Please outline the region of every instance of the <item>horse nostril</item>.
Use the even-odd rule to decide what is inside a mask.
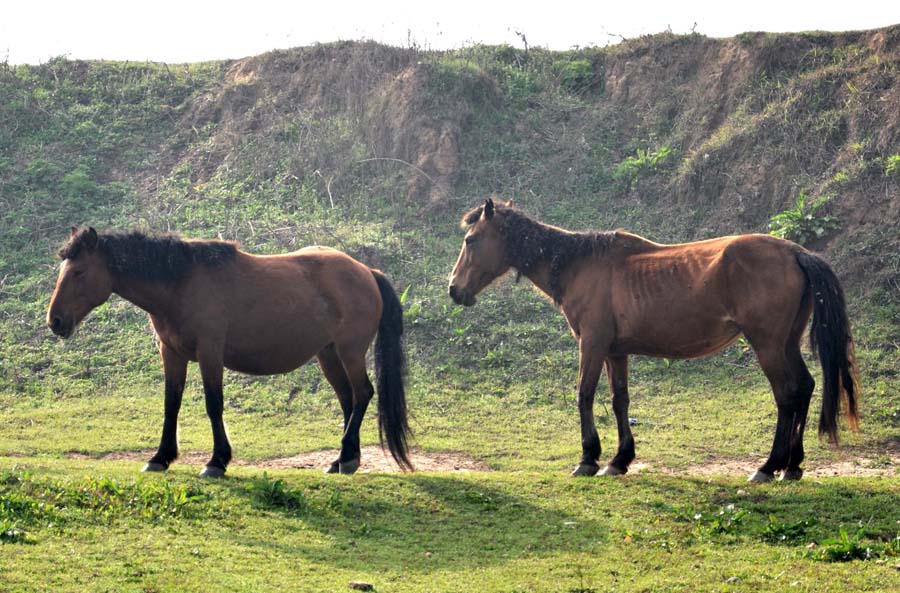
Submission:
[[[449,294],[451,298],[455,299],[457,298],[458,290],[456,286],[454,285],[450,285],[449,288]]]
[[[62,324],[62,319],[58,316],[53,316],[51,323],[51,330],[57,333],[61,330]]]

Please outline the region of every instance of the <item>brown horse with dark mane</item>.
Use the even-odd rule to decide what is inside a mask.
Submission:
[[[607,475],[625,474],[636,453],[628,417],[628,355],[636,354],[673,359],[698,357],[718,352],[744,335],[754,350],[774,392],[778,413],[773,445],[769,458],[750,479],[769,482],[778,471],[785,480],[802,478],[803,436],[814,382],[799,350],[802,335],[812,314],[810,342],[823,368],[824,389],[818,434],[837,444],[839,400],[843,399],[849,427],[858,429],[856,368],[843,291],[832,268],[824,259],[792,242],[761,234],[740,235],[675,245],[658,244],[626,232],[572,232],[535,221],[511,205],[488,201],[465,214],[461,224],[468,231],[448,287],[453,301],[470,307],[481,290],[512,268],[529,279],[562,310],[578,343],[580,352],[578,394],[583,456],[573,475],[595,475],[599,470],[600,443],[593,416],[594,393],[605,365],[618,432],[618,451],[602,472]]]
[[[54,333],[67,339],[78,323],[114,292],[147,312],[158,339],[165,375],[165,413],[160,446],[143,471],[165,471],[178,456],[177,423],[189,360],[199,363],[214,442],[213,453],[201,476],[221,477],[233,455],[223,420],[223,367],[257,376],[291,372],[315,356],[326,378],[336,392],[344,417],[344,431],[340,455],[327,472],[353,473],[360,465],[359,429],[374,390],[367,374],[365,356],[377,333],[374,351],[380,437],[401,467],[411,469],[407,445],[409,432],[404,387],[405,360],[401,340],[403,329],[401,305],[387,277],[338,251],[322,247],[310,247],[284,255],[256,256],[244,252],[231,242],[183,240],[173,235],[149,235],[138,232],[98,234],[93,228],[75,229],[59,253],[62,262],[46,320]]]

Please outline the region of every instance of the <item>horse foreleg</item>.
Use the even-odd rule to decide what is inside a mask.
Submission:
[[[589,343],[583,337],[580,344],[580,365],[577,402],[580,418],[581,435],[583,454],[579,465],[573,470],[572,475],[577,476],[594,476],[599,470],[598,460],[601,453],[601,447],[594,419],[593,406],[596,389],[603,366],[603,357],[592,351]]]
[[[213,455],[199,475],[203,477],[223,477],[228,464],[232,457],[232,451],[227,434],[223,418],[224,397],[223,392],[223,362],[221,348],[208,348],[198,351],[198,360],[200,367],[204,390],[206,410],[211,423],[213,438]]]
[[[627,385],[628,367],[627,356],[607,358],[606,365],[613,410],[616,418],[618,437],[618,449],[615,456],[603,471],[603,475],[620,475],[626,473],[635,456],[634,440],[630,428],[628,415],[629,403],[629,397]]]
[[[160,350],[164,368],[165,384],[164,420],[160,444],[157,452],[141,470],[146,472],[163,471],[167,470],[171,462],[178,458],[177,424],[186,378],[187,360],[162,344]]]

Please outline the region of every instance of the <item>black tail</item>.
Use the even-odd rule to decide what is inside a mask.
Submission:
[[[406,361],[401,339],[403,332],[403,313],[401,304],[393,288],[387,278],[380,271],[372,270],[379,288],[383,303],[383,309],[374,351],[375,369],[378,398],[378,412],[379,434],[383,447],[385,440],[393,457],[402,468],[412,470],[413,466],[408,457],[408,441],[410,433],[407,417],[407,409],[404,384],[406,371]]]
[[[817,255],[804,250],[797,253],[798,263],[806,275],[814,305],[813,316],[810,332],[810,343],[813,353],[817,354],[822,367],[824,384],[822,407],[818,432],[820,436],[828,435],[830,443],[838,444],[838,430],[839,400],[843,399],[848,423],[851,429],[858,430],[857,394],[858,390],[857,373],[852,336],[846,310],[844,293],[832,268],[824,259]]]

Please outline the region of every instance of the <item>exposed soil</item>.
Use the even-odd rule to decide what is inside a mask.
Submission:
[[[895,452],[876,458],[848,456],[844,459],[828,462],[809,462],[805,464],[806,477],[856,476],[860,477],[897,476],[900,471],[900,452]],[[682,468],[671,468],[652,462],[635,462],[630,469],[630,473],[659,473],[669,475],[696,476],[740,476],[753,474],[763,460],[739,460],[720,458]],[[460,452],[425,452],[413,449],[410,456],[416,470],[430,472],[489,472],[493,469],[486,463]],[[292,456],[253,461],[236,459],[231,463],[236,466],[266,469],[325,469],[337,458],[339,451],[335,449],[309,452]],[[362,451],[361,473],[395,473],[401,470],[389,455],[376,446],[366,446]],[[70,459],[98,459],[104,461],[131,461],[142,464],[154,454],[153,450],[113,452],[96,457],[80,453],[68,453]],[[204,452],[186,452],[177,460],[181,465],[201,466],[207,461],[209,453]]]
[[[254,176],[268,179],[273,173],[271,160],[289,160],[283,179],[321,179],[319,191],[337,195],[355,192],[358,184],[404,179],[408,202],[438,206],[461,194],[471,194],[473,180],[489,191],[561,191],[563,195],[596,191],[583,184],[596,175],[600,159],[618,163],[641,148],[671,147],[682,164],[645,175],[616,198],[697,212],[690,238],[697,239],[736,232],[765,231],[771,215],[792,208],[801,190],[811,197],[833,196],[826,210],[841,226],[807,245],[841,257],[842,281],[867,291],[879,286],[897,289],[897,262],[890,257],[900,246],[895,229],[900,223],[900,175],[886,175],[887,159],[896,154],[900,140],[900,25],[871,31],[789,34],[748,33],[727,39],[663,34],[636,39],[607,50],[583,53],[592,60],[593,78],[576,100],[552,98],[520,86],[544,66],[484,69],[467,58],[443,60],[438,54],[384,46],[371,42],[346,42],[271,52],[224,64],[223,81],[186,103],[174,137],[163,149],[162,170],[150,172],[142,189],[153,197],[161,176],[184,169],[195,186],[254,158]],[[495,113],[497,150],[510,156],[487,181],[479,178],[473,161],[484,136],[477,134],[476,114]],[[560,54],[543,57],[560,66],[567,59]],[[868,247],[879,236],[880,248]],[[528,99],[518,108],[515,97]]]
[[[808,462],[803,464],[805,477],[831,477],[835,476],[860,477],[897,476],[900,471],[900,454],[897,453],[875,459],[860,457],[852,457],[830,462]],[[691,465],[683,469],[675,469],[652,463],[637,462],[631,466],[630,473],[661,473],[669,475],[702,476],[722,475],[727,476],[752,475],[765,460],[737,460],[724,458],[711,460],[701,464]]]
[[[451,472],[492,471],[487,464],[462,453],[454,452],[425,452],[413,449],[410,453],[410,458],[416,470],[431,472]],[[308,452],[288,457],[283,457],[254,461],[236,459],[232,461],[232,465],[244,467],[255,467],[265,469],[325,469],[339,456],[339,449]],[[377,446],[367,446],[362,448],[362,463],[359,472],[393,473],[401,471],[390,455]],[[97,459],[105,461],[123,461],[146,462],[156,452],[151,450],[136,451],[112,452],[95,457],[79,453],[70,453],[67,457],[75,459]],[[184,465],[202,466],[209,459],[209,452],[183,452],[177,463]]]

